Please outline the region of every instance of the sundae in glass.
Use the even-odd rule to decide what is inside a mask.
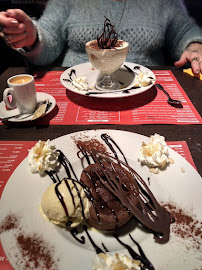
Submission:
[[[120,68],[127,56],[129,48],[129,44],[125,41],[118,39],[117,34],[114,27],[110,22],[110,20],[106,19],[104,25],[104,30],[101,36],[96,38],[98,40],[93,40],[86,43],[86,50],[89,60],[95,69],[99,70],[103,75],[101,80],[96,83],[96,88],[100,90],[107,89],[119,89],[120,86],[119,83],[111,78],[111,74]]]

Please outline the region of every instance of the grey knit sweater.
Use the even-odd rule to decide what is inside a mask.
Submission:
[[[39,35],[39,43],[33,51],[25,53],[22,49],[18,50],[27,57],[32,62],[37,65],[46,65],[52,63],[62,54],[61,65],[66,67],[89,61],[85,52],[85,43],[90,40],[94,39],[102,33],[104,21],[106,16],[114,24],[118,32],[118,37],[129,42],[130,47],[127,61],[151,66],[166,64],[165,59],[165,55],[169,53],[173,60],[178,60],[183,51],[190,42],[202,42],[202,31],[188,15],[180,0],[129,0],[125,1],[99,0],[49,0],[43,15],[36,23]]]

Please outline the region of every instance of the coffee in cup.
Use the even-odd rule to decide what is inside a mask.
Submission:
[[[8,83],[9,88],[6,88],[3,93],[3,98],[5,103],[8,108],[12,109],[16,107],[18,108],[20,114],[21,113],[30,113],[34,112],[37,106],[37,102],[35,85],[33,76],[28,74],[19,74],[21,75],[17,75],[13,76],[7,80],[7,85]],[[9,94],[10,96],[11,94],[11,100],[10,98],[8,99]]]
[[[22,75],[24,76],[13,77],[15,78],[10,79],[10,83],[15,84],[21,84],[26,83],[32,80],[32,78],[26,75]]]

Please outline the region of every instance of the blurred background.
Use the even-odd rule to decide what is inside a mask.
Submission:
[[[45,7],[46,3],[49,0],[0,0],[0,11],[4,11],[10,8],[18,8],[23,10],[29,15],[32,17],[39,18],[41,15]],[[6,46],[1,38],[0,39],[0,73],[2,73],[7,67],[12,66],[23,66],[27,65],[27,61],[20,55],[15,51],[11,49]],[[202,27],[202,0],[184,0],[188,10],[189,14],[194,18],[198,25]]]

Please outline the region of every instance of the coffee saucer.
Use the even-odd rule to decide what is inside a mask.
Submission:
[[[19,111],[17,108],[9,110],[7,109],[3,100],[0,104],[0,117],[3,121],[4,118],[9,118],[4,121],[15,122],[23,122],[32,121],[33,114],[29,115],[30,114],[24,114],[20,116],[16,116],[19,115]],[[48,99],[50,105],[47,110],[40,118],[50,113],[54,108],[56,104],[56,101],[54,97],[46,93],[38,92],[37,93],[37,102],[38,104]]]

